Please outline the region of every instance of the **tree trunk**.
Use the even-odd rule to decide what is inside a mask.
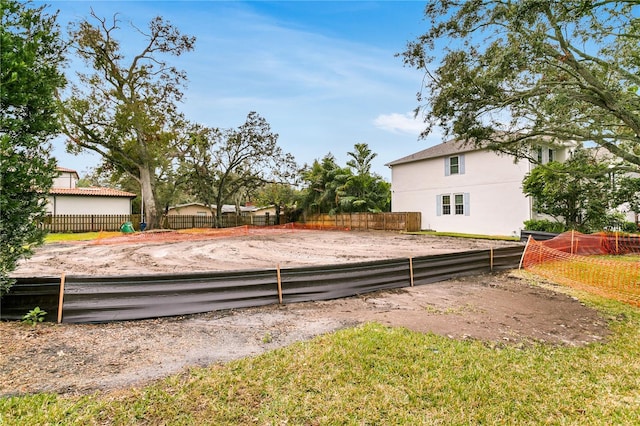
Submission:
[[[147,168],[141,167],[140,170],[140,182],[142,193],[142,199],[144,203],[144,219],[147,225],[147,229],[154,229],[159,226],[155,195],[155,189],[152,180],[153,179],[152,174]]]
[[[222,209],[223,205],[221,197],[216,197],[216,228],[221,228],[222,226]]]

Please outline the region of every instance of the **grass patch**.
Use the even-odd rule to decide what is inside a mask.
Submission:
[[[45,237],[44,244],[51,243],[73,241],[79,241],[92,240],[109,237],[122,235],[122,232],[105,232],[101,231],[99,232],[71,233],[48,233]]]
[[[624,262],[636,262],[634,263],[640,262],[640,254],[626,254],[624,255],[599,255],[593,256],[601,259],[606,260],[610,260]]]
[[[515,241],[520,242],[520,237],[512,236],[487,235],[477,234],[456,233],[448,232],[423,231],[417,232],[405,232],[406,234],[415,235],[426,235],[441,236],[461,238],[483,239],[490,240]]]
[[[613,334],[608,342],[576,348],[533,344],[523,348],[458,340],[374,324],[343,330],[261,355],[207,368],[194,368],[145,387],[79,397],[64,397],[46,394],[0,399],[0,423],[5,425],[42,424],[204,424],[228,425],[245,424],[489,424],[545,423],[558,424],[635,424],[640,416],[640,309],[584,294],[583,302],[596,307],[608,318]]]

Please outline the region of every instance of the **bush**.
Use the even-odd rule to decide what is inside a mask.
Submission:
[[[544,232],[557,233],[561,233],[565,231],[564,224],[547,220],[528,220],[524,222],[525,230]]]
[[[638,233],[638,226],[636,223],[632,222],[624,222],[621,227],[621,231],[628,233]]]

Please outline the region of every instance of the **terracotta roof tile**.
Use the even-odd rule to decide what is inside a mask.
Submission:
[[[74,173],[78,174],[77,173],[77,171],[73,169],[62,167],[57,166],[56,169],[61,172]]]
[[[49,193],[52,195],[63,195],[86,196],[118,197],[125,197],[134,198],[138,195],[128,192],[115,189],[108,188],[92,187],[78,187],[76,188],[52,188]]]

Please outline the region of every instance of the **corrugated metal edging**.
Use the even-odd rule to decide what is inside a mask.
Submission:
[[[183,275],[159,275],[106,277],[84,276],[68,276],[66,280],[63,310],[63,322],[76,323],[119,321],[191,314],[226,309],[252,307],[278,303],[277,281],[275,270],[258,271],[247,271],[202,273]]]
[[[409,259],[391,259],[387,260],[339,265],[332,265],[311,267],[284,269],[281,272],[283,303],[290,303],[308,301],[326,300],[344,297],[386,289],[408,287],[410,283]]]
[[[486,273],[490,271],[490,250],[478,250],[466,252],[446,254],[413,258],[414,280],[414,285],[421,285],[445,280],[456,277],[469,275]]]
[[[493,250],[493,271],[500,270],[515,269],[519,267],[520,261],[522,257],[525,246],[523,245],[518,245],[518,246],[498,248]]]
[[[521,230],[520,233],[520,239],[522,242],[526,242],[530,236],[537,241],[543,241],[547,240],[552,239],[560,234],[539,231]]]
[[[37,307],[47,312],[44,320],[51,321],[56,321],[57,317],[60,287],[60,277],[36,277],[22,278],[16,278],[16,283],[11,287],[8,293],[3,296],[0,302],[0,319],[5,320],[20,320],[31,310]]]

